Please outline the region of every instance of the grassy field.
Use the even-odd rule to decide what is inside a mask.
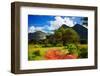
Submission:
[[[28,47],[28,54],[29,58],[28,56],[29,60],[38,60],[44,59],[43,56],[45,55],[46,51],[48,51],[50,49],[58,49],[62,51],[62,52],[66,52],[67,54],[68,50],[63,47],[65,46],[59,47],[42,47],[41,45],[37,45],[29,44]],[[39,57],[37,54],[37,56],[31,57],[34,55],[34,51],[35,52],[39,53]],[[35,59],[33,58],[35,57]],[[40,57],[41,57],[41,58],[40,59]]]
[[[44,56],[46,52],[47,51],[51,49],[58,49],[62,51],[60,52],[63,52],[67,54],[68,53],[69,53],[68,49],[64,48],[67,46],[55,47],[43,47],[40,45],[29,44],[28,47],[28,60],[44,60]],[[79,49],[83,48],[88,48],[87,47],[87,44],[80,44],[78,45]],[[81,54],[85,52],[84,51],[84,49],[81,51],[83,52],[80,54],[85,55],[83,54]],[[86,50],[85,50],[86,53],[88,51]]]

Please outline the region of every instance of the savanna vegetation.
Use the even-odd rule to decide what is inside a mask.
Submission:
[[[53,59],[51,60],[55,59],[53,60],[58,59],[73,59],[86,58],[88,57],[88,53],[87,50],[88,52],[88,47],[86,43],[85,44],[81,44],[80,41],[80,37],[76,31],[71,28],[66,28],[62,26],[62,27],[54,31],[54,34],[47,35],[46,38],[46,39],[36,41],[38,40],[36,40],[30,41],[28,44],[28,60],[49,60]]]

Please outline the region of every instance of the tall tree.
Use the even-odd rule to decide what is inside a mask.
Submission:
[[[79,42],[79,36],[76,31],[69,27],[65,27],[67,26],[65,25],[59,28],[59,29],[55,31],[54,37],[56,40],[56,42],[60,42],[64,44],[62,45],[64,45],[68,43],[75,43]]]

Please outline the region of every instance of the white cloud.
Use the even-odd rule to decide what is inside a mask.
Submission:
[[[33,33],[37,31],[42,31],[46,33],[49,32],[45,30],[51,30],[50,26],[46,25],[42,26],[44,27],[36,26],[38,27],[30,26],[28,30],[29,33]]]
[[[64,19],[59,16],[56,16],[54,21],[50,21],[51,27],[49,27],[53,30],[58,29],[60,27],[61,27],[62,24],[64,24]]]
[[[36,31],[42,31],[46,33],[53,33],[52,30],[55,30],[62,26],[64,24],[65,24],[70,27],[72,27],[76,24],[75,23],[72,18],[66,17],[63,18],[59,16],[56,16],[54,21],[49,21],[50,25],[49,27],[49,25],[39,26],[35,27],[33,26],[29,27],[28,31],[29,29],[29,33],[32,33]]]
[[[54,21],[50,21],[51,27],[49,27],[53,30],[58,29],[60,27],[64,24],[65,24],[70,27],[73,27],[75,25],[75,21],[74,23],[73,19],[66,17],[63,18],[59,16],[56,16]]]
[[[30,26],[28,30],[29,33],[32,33],[36,31],[43,31],[44,27],[38,27]]]
[[[28,32],[31,33],[35,32],[35,28],[36,27],[32,26],[30,28],[29,26]]]
[[[35,27],[35,31],[42,31],[44,27]]]
[[[66,18],[65,16],[64,20],[64,24],[65,24],[70,27],[73,27],[74,25],[74,21],[70,18]]]

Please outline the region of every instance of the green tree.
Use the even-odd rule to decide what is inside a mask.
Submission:
[[[55,31],[54,37],[56,40],[56,42],[60,42],[64,44],[62,45],[66,45],[68,43],[75,43],[79,42],[79,36],[76,31],[69,27],[67,29],[64,25],[64,27],[62,27]]]
[[[71,28],[67,28],[64,33],[61,34],[63,34],[62,37],[63,35],[62,40],[64,45],[67,43],[78,43],[79,41],[79,36],[76,31]]]

